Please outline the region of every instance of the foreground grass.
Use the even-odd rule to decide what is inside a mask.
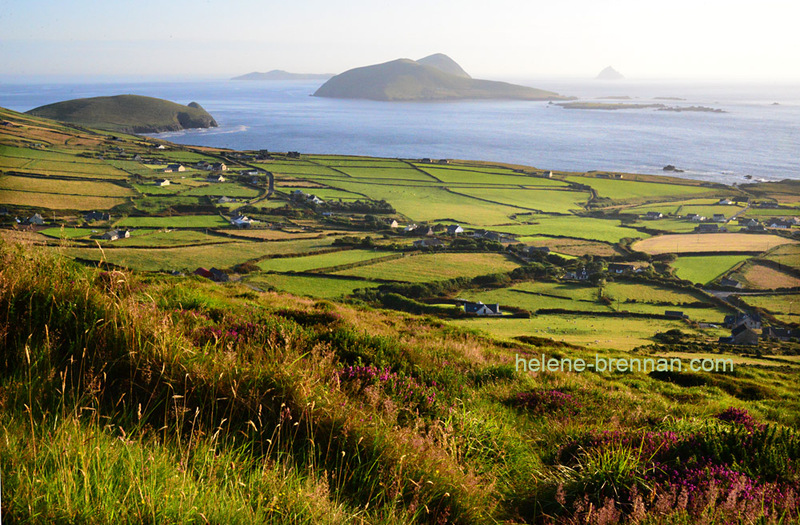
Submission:
[[[543,341],[534,345],[498,342],[429,319],[210,283],[196,278],[142,277],[130,273],[80,267],[56,254],[0,244],[0,424],[4,519],[11,523],[493,523],[502,522],[563,523],[604,522],[674,523],[779,522],[797,518],[798,399],[795,368],[739,368],[728,374],[694,373],[676,376],[635,373],[526,373],[515,370],[515,354],[589,358],[591,352]],[[684,480],[697,486],[682,493]]]

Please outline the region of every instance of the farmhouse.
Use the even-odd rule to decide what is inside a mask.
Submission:
[[[444,247],[445,243],[438,239],[423,239],[414,241],[413,246],[416,248],[433,248]]]
[[[226,273],[221,270],[212,267],[209,271],[211,274],[214,281],[219,282],[227,282],[231,279]]]
[[[789,229],[792,227],[793,223],[787,220],[774,220],[769,222],[767,227],[773,229]]]
[[[101,239],[112,241],[117,240],[121,238],[130,238],[130,230],[121,230],[115,229],[107,232],[102,235]]]
[[[223,163],[215,163],[211,165],[211,170],[214,171],[227,171],[227,166]]]
[[[655,211],[649,211],[644,217],[648,220],[655,220],[663,218],[663,214],[659,212]]]
[[[800,337],[800,330],[785,329],[772,327],[765,327],[762,331],[762,339],[773,339],[783,341],[788,341],[793,338],[797,338]]]
[[[447,233],[450,235],[456,235],[464,232],[463,228],[459,225],[449,225],[447,228]]]
[[[86,222],[97,221],[109,221],[111,217],[109,213],[99,212],[95,211],[84,214],[84,219]]]
[[[681,311],[676,311],[666,310],[665,312],[665,316],[667,317],[683,319],[688,319],[688,315]]]
[[[179,172],[183,172],[187,169],[181,164],[169,164],[163,171],[166,173]]]
[[[727,198],[722,198],[724,199],[720,199],[718,203],[720,205],[731,205],[735,203],[731,200]]]
[[[38,213],[36,213],[24,221],[24,224],[33,225],[42,225],[44,224],[44,220],[42,216]]]
[[[158,179],[153,183],[157,186],[166,186],[170,185],[170,181],[167,179]]]
[[[687,217],[693,222],[702,222],[706,220],[706,217],[704,216],[699,215],[695,214],[689,214]]]
[[[387,223],[388,227],[394,229],[398,228],[399,226],[398,222],[396,220],[392,220]]]
[[[246,216],[242,215],[238,215],[230,220],[231,225],[235,226],[239,228],[250,228],[254,221]]]
[[[737,289],[742,288],[742,284],[739,282],[733,279],[727,278],[723,278],[719,281],[721,286],[737,288]]]
[[[207,161],[201,161],[197,163],[196,162],[195,166],[197,169],[204,170],[210,170],[211,164]]]
[[[409,233],[415,231],[418,227],[417,225],[412,223],[413,224],[409,224],[403,229],[404,233]]]
[[[724,214],[715,214],[712,216],[712,220],[717,223],[723,223],[727,220]]]
[[[485,304],[480,301],[476,302],[464,302],[464,310],[466,314],[485,316],[498,316],[502,315],[499,304]]]
[[[581,268],[580,270],[569,272],[565,274],[564,279],[571,280],[585,281],[589,279],[589,273],[585,268]]]
[[[630,273],[639,271],[639,267],[635,265],[631,264],[612,263],[608,267],[609,272],[617,274]]]
[[[205,178],[206,182],[216,183],[223,182],[226,180],[222,175],[209,175],[206,179]]]
[[[694,231],[700,233],[716,233],[727,232],[727,229],[724,227],[722,227],[715,223],[709,224],[701,224],[696,227]]]
[[[759,313],[739,313],[735,314],[732,314],[725,316],[723,324],[728,328],[736,328],[743,325],[751,329],[760,329],[762,326],[762,320]]]

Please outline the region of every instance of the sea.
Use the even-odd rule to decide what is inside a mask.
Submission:
[[[515,81],[590,102],[651,104],[659,103],[672,107],[704,106],[724,112],[660,111],[653,109],[623,109],[615,110],[569,109],[548,102],[519,101],[386,102],[319,98],[311,96],[323,81],[240,81],[211,79],[163,81],[45,82],[0,82],[0,106],[19,111],[74,98],[126,94],[153,96],[181,103],[198,102],[216,118],[219,128],[163,133],[156,136],[181,144],[221,147],[242,150],[298,151],[302,153],[357,155],[406,158],[451,158],[520,164],[548,170],[585,171],[598,170],[637,173],[664,174],[663,167],[672,165],[684,171],[673,175],[728,184],[800,178],[800,83],[764,83],[562,80],[539,79]]]

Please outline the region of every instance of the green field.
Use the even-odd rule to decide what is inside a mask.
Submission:
[[[652,336],[660,332],[676,329],[686,332],[705,336],[713,339],[725,333],[720,331],[699,332],[688,327],[684,322],[633,318],[599,317],[588,315],[573,315],[566,314],[535,316],[529,319],[495,318],[474,318],[449,322],[456,326],[479,330],[497,338],[509,340],[519,336],[531,336],[542,337],[597,349],[607,349],[630,350],[638,346],[652,344]]]
[[[51,178],[27,177],[5,175],[0,177],[0,191],[23,191],[43,193],[93,196],[100,197],[123,197],[135,195],[134,191],[127,187],[107,182],[80,181],[70,180],[62,180]]]
[[[258,196],[260,192],[256,189],[231,182],[223,182],[221,183],[216,183],[195,187],[181,193],[181,195],[190,196],[225,196],[239,198],[252,198]]]
[[[788,267],[800,270],[800,244],[791,244],[787,245],[781,246],[769,251],[764,258],[781,264]]]
[[[578,176],[568,176],[566,180],[592,187],[602,197],[621,202],[625,201],[689,196],[706,194],[714,191],[700,186],[679,185],[674,183],[659,183],[609,179]]]
[[[708,256],[683,256],[678,258],[672,265],[678,277],[695,283],[706,284],[726,273],[732,268],[738,264],[749,259],[749,256],[731,255],[710,255]]]
[[[331,241],[326,239],[312,239],[308,240],[263,243],[239,241],[210,246],[201,245],[153,250],[119,247],[105,248],[105,260],[110,263],[142,271],[167,271],[177,269],[193,271],[198,267],[211,267],[228,268],[254,258],[282,254],[280,255],[311,252],[329,247]],[[69,256],[96,261],[101,259],[102,255],[97,248],[68,248],[64,251]]]
[[[337,169],[352,177],[361,179],[380,180],[414,181],[429,182],[436,182],[434,178],[419,170],[408,166],[401,168],[369,167],[341,167]]]
[[[93,234],[102,233],[102,229],[81,228],[67,227],[53,227],[40,231],[39,233],[46,236],[61,239],[61,238],[68,239],[73,239],[87,237]]]
[[[775,295],[757,295],[759,296],[744,295],[740,296],[741,300],[752,307],[763,309],[784,323],[800,323],[800,294],[777,294]]]
[[[564,181],[534,176],[527,176],[515,173],[511,169],[488,168],[453,167],[435,167],[423,164],[417,164],[418,168],[432,175],[437,179],[449,185],[459,186],[464,185],[499,186],[510,186],[523,187],[527,186],[546,187],[564,187],[568,186]]]
[[[232,242],[232,239],[217,235],[210,235],[204,232],[189,230],[150,231],[145,235],[134,235],[130,238],[114,241],[114,245],[118,247],[160,247],[183,246],[192,246],[196,245],[224,243]],[[134,230],[134,233],[140,232],[142,230]],[[208,249],[218,249],[209,247]]]
[[[368,279],[383,279],[408,282],[427,282],[458,277],[473,277],[490,273],[507,272],[515,268],[519,265],[500,254],[459,254],[443,253],[408,256],[398,259],[340,271],[334,274],[360,277]]]
[[[492,204],[461,195],[430,185],[414,185],[376,184],[345,181],[331,181],[330,185],[349,191],[366,195],[374,200],[386,200],[400,213],[415,221],[434,221],[440,219],[449,219],[478,226],[485,226],[509,222],[509,215],[519,212],[519,208]]]
[[[546,213],[568,213],[572,210],[581,210],[589,198],[589,194],[581,192],[525,188],[527,189],[517,188],[502,189],[492,188],[456,188],[454,192],[465,195],[499,203],[504,205],[515,206],[532,210],[536,210]]]
[[[317,276],[282,274],[261,274],[254,277],[247,277],[246,282],[251,285],[264,289],[273,288],[296,295],[327,299],[337,299],[350,294],[356,289],[376,287],[378,283],[357,279],[337,278],[321,275]]]
[[[372,250],[359,250],[343,250],[330,253],[298,257],[292,257],[267,259],[258,263],[258,266],[265,271],[280,272],[300,272],[368,261],[372,259],[384,257],[392,254],[385,252],[380,252]]]
[[[507,288],[484,290],[466,290],[459,293],[457,297],[473,301],[481,301],[488,304],[498,303],[502,306],[511,306],[521,308],[533,313],[541,309],[562,309],[572,311],[582,311],[586,312],[601,311],[607,312],[612,311],[609,307],[592,299],[586,300],[581,300],[565,297],[553,297],[549,295],[542,295],[526,291],[516,286]]]
[[[120,220],[118,224],[121,226],[137,228],[213,228],[229,226],[229,221],[218,215],[177,215],[169,217],[127,217]]]
[[[541,234],[594,240],[615,243],[624,238],[644,238],[648,235],[630,228],[622,227],[618,220],[612,220],[589,218],[574,216],[553,216],[539,215],[527,220],[532,220],[536,224],[524,224],[512,226],[501,226],[493,227],[492,230],[520,236],[529,236]]]

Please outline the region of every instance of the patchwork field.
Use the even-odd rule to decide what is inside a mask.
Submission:
[[[706,233],[702,234],[668,235],[657,236],[637,242],[632,245],[633,249],[654,255],[667,253],[706,252],[712,253],[721,251],[730,252],[762,252],[781,245],[798,243],[796,241],[773,235],[736,233]]]
[[[678,277],[695,283],[706,284],[710,282],[731,270],[735,266],[749,259],[749,256],[729,255],[710,255],[708,256],[683,256],[678,258],[672,265]]]
[[[735,272],[730,276],[734,279],[739,280],[752,288],[766,290],[784,288],[789,288],[800,287],[800,278],[757,262],[751,261]]]
[[[442,253],[408,256],[398,259],[350,269],[337,272],[334,274],[359,277],[367,279],[381,279],[408,282],[427,282],[458,277],[469,277],[513,270],[519,265],[503,255],[495,254]]]
[[[778,294],[774,295],[758,295],[760,296],[744,295],[740,296],[741,300],[752,307],[761,308],[781,321],[785,323],[800,323],[800,294]]]
[[[298,257],[294,257],[267,259],[258,263],[258,265],[262,270],[274,272],[301,272],[369,261],[373,259],[378,259],[392,255],[391,253],[374,251],[375,250],[359,250],[344,250],[323,254]]]
[[[358,279],[336,278],[323,275],[316,276],[283,274],[273,273],[269,274],[263,274],[244,280],[248,284],[265,290],[271,288],[296,295],[327,299],[338,299],[353,293],[355,289],[376,287],[378,283]]]

